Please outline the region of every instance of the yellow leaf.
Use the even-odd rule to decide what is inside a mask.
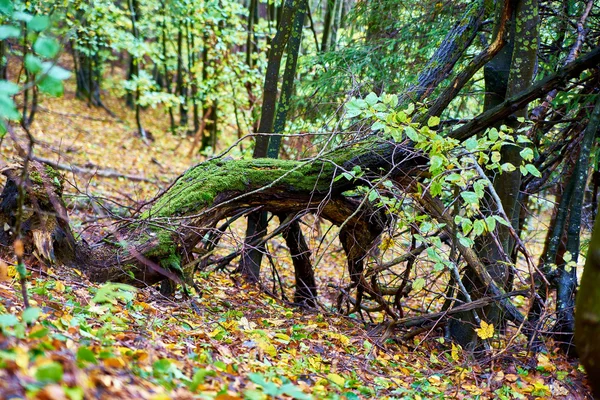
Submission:
[[[476,396],[481,394],[484,392],[480,388],[472,384],[464,384],[463,383],[462,388],[470,392],[471,394]]]
[[[458,361],[459,359],[459,352],[460,346],[461,345],[457,346],[453,343],[452,344],[451,357],[453,361]]]
[[[331,373],[327,375],[327,379],[339,386],[343,388],[345,383],[345,379],[341,376],[337,374],[333,373]]]
[[[124,360],[120,357],[112,357],[104,360],[104,364],[106,367],[123,368],[127,365],[126,364]]]
[[[66,288],[64,284],[62,282],[58,281],[56,281],[54,285],[54,289],[55,291],[60,293],[64,293]]]
[[[552,372],[557,369],[556,368],[556,367],[545,354],[539,353],[537,357],[538,364],[538,368],[540,368],[547,372]]]
[[[151,400],[169,400],[172,398],[167,394],[157,394],[153,396],[152,395]]]
[[[7,266],[7,272],[8,278],[13,279],[18,275],[15,264],[11,264]]]
[[[258,344],[259,348],[272,357],[275,357],[277,354],[277,350],[273,344],[266,340],[258,340]]]
[[[494,337],[494,325],[481,320],[480,324],[480,328],[475,329],[478,336],[480,338],[484,340],[490,338]]]
[[[383,238],[379,246],[380,250],[384,252],[388,250],[389,248],[394,246],[395,243],[393,238],[388,236],[387,236]]]

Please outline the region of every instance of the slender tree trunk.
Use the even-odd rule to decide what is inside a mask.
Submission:
[[[31,79],[31,75],[27,68],[24,68],[25,76],[25,83],[23,92],[23,96],[22,115],[21,124],[24,129],[28,129],[29,126],[28,111],[30,90],[29,85]],[[28,47],[29,45],[27,39],[27,28],[25,23],[22,24],[23,34],[23,66],[28,53]]]
[[[262,111],[259,129],[259,133],[273,133],[277,101],[277,93],[281,61],[293,29],[296,14],[305,0],[285,0],[281,21],[276,34],[271,43],[269,58],[265,79]],[[257,281],[260,273],[260,267],[264,250],[260,247],[252,247],[251,243],[255,242],[257,237],[263,237],[266,232],[267,224],[267,216],[265,212],[256,212],[249,215],[245,243],[248,248],[243,252],[239,268],[240,272],[250,281]],[[269,136],[257,136],[253,156],[255,158],[266,158],[269,147]]]
[[[136,124],[137,126],[139,136],[145,141],[147,141],[147,135],[142,123],[141,117],[140,94],[139,83],[136,87],[134,100]],[[129,6],[131,15],[132,27],[132,32],[135,41],[139,39],[139,33],[137,27],[137,23],[139,16],[139,5],[137,0],[129,0]],[[139,74],[139,61],[136,57],[132,56],[131,60],[132,66],[131,70],[132,74],[131,78],[138,78]]]
[[[600,326],[598,322],[600,318],[600,222],[597,216],[592,238],[589,245],[586,262],[577,296],[577,303],[575,321],[575,341],[578,354],[588,375],[588,379],[594,391],[596,398],[600,397],[600,344],[598,338],[600,334]],[[587,127],[577,167],[576,186],[581,189],[587,176],[587,165],[589,161],[589,152],[595,136],[600,132],[600,98],[599,98]],[[570,316],[572,312],[572,301],[577,281],[575,267],[569,272],[562,268],[560,281],[563,287],[557,296],[559,311],[558,328],[563,329],[562,325],[571,323]],[[579,240],[578,219],[573,219],[573,224],[569,226],[570,233],[576,235],[571,244],[575,256],[579,249],[575,250]],[[588,153],[588,157],[584,156]]]
[[[140,16],[138,0],[128,0],[128,6],[130,14],[132,25],[132,33],[136,41],[139,36],[137,30],[137,22]],[[127,79],[131,80],[139,76],[139,62],[134,55],[130,54],[130,59],[128,72]],[[128,107],[133,109],[136,105],[137,100],[134,96],[137,94],[129,91],[126,96],[126,103]],[[140,135],[143,130],[144,129],[140,130]],[[140,128],[138,125],[138,130]]]
[[[599,131],[600,123],[600,96],[584,132],[584,137],[580,149],[579,157],[573,175],[569,209],[569,220],[566,233],[567,237],[566,250],[571,254],[573,262],[577,262],[580,249],[580,233],[583,202],[587,182],[591,152],[595,138]],[[567,266],[563,264],[558,267],[557,292],[557,321],[554,329],[559,340],[567,350],[572,350],[572,338],[575,327],[575,293],[577,286],[577,268],[573,266]]]
[[[330,45],[330,38],[331,26],[333,22],[333,17],[336,0],[326,0],[326,9],[323,24],[323,32],[321,46],[321,51],[326,53],[329,49]]]
[[[294,23],[292,33],[287,45],[287,58],[281,88],[281,92],[278,103],[273,129],[274,135],[270,137],[267,153],[267,158],[278,158],[282,135],[284,130],[288,112],[291,104],[290,103],[293,92],[297,63],[302,37],[303,28],[306,11],[301,5],[294,18]]]
[[[247,24],[246,54],[246,63],[251,70],[254,64],[253,55],[256,51],[254,25],[256,14],[257,14],[258,0],[250,0],[249,5]]]
[[[183,30],[182,26],[183,22],[179,21],[177,37],[177,85],[176,90],[182,102],[180,105],[180,118],[179,125],[183,127],[187,127],[188,122],[187,105],[187,94],[185,89],[184,80],[184,71],[183,40]]]
[[[200,126],[200,120],[199,115],[197,93],[198,95],[197,77],[195,72],[196,58],[195,44],[194,35],[191,29],[191,22],[188,21],[186,28],[187,34],[187,43],[189,76],[190,96],[193,107],[192,111],[193,125],[194,126],[193,133],[197,132]]]
[[[172,94],[171,83],[171,78],[169,74],[168,67],[168,55],[166,35],[167,25],[167,20],[166,1],[162,1],[162,9],[163,17],[161,29],[161,39],[163,58],[163,71],[166,89],[169,94]],[[173,107],[169,105],[168,109],[170,124],[170,129],[173,134],[176,128]]]
[[[0,41],[0,80],[8,80],[7,58],[8,57],[7,46],[5,41]]]

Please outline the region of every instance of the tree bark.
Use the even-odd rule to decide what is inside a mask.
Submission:
[[[344,246],[354,251],[348,259],[354,271],[359,261],[358,249],[368,249],[382,228],[381,223],[370,217],[373,211],[356,212],[360,202],[342,194],[357,185],[344,179],[335,180],[336,176],[360,164],[375,179],[384,170],[406,177],[415,176],[426,164],[425,159],[406,147],[389,142],[371,142],[355,148],[340,149],[319,160],[295,161],[265,159],[224,161],[217,159],[193,167],[177,179],[170,189],[153,203],[133,222],[120,225],[100,243],[90,246],[83,242],[75,242],[69,227],[65,209],[60,200],[62,186],[55,186],[54,178],[59,176],[53,171],[32,160],[31,182],[26,183],[30,203],[26,208],[33,210],[23,226],[28,228],[24,234],[28,239],[26,250],[30,256],[37,249],[37,254],[47,254],[52,261],[81,268],[93,281],[114,281],[137,285],[152,284],[168,278],[177,282],[185,281],[190,271],[183,271],[182,266],[189,263],[192,250],[219,221],[245,210],[249,212],[257,207],[276,215],[313,212],[339,226],[343,225],[342,234],[348,237]],[[0,218],[10,226],[15,214],[15,191],[18,184],[19,168],[15,166],[2,171],[9,179],[0,198]],[[11,235],[3,232],[0,241],[2,249],[10,249]],[[36,239],[41,235],[46,238],[43,252],[38,249]],[[46,215],[54,215],[52,221],[41,224]],[[43,233],[34,233],[40,229]]]

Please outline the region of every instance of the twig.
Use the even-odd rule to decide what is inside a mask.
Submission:
[[[133,181],[138,181],[152,183],[157,183],[157,180],[146,178],[142,176],[120,173],[116,171],[100,169],[93,169],[71,165],[63,164],[46,158],[34,156],[32,159],[39,162],[47,164],[54,168],[68,171],[73,173],[87,175],[94,175],[106,178],[124,178]]]

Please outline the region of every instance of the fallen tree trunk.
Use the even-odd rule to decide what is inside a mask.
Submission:
[[[400,178],[397,181],[409,185],[416,174],[423,170],[427,160],[405,144],[379,140],[346,147],[310,160],[291,161],[266,159],[246,160],[212,160],[189,169],[175,181],[171,187],[135,219],[120,223],[108,237],[93,245],[75,241],[68,225],[68,218],[61,199],[62,186],[59,175],[50,167],[33,162],[27,183],[26,222],[26,251],[31,255],[40,254],[41,246],[50,250],[45,251],[48,260],[81,268],[92,281],[113,281],[138,285],[155,283],[167,278],[180,283],[187,275],[181,268],[192,261],[192,251],[206,234],[214,230],[219,221],[243,211],[260,209],[277,215],[303,213],[316,213],[341,228],[340,236],[347,251],[350,273],[355,282],[362,271],[362,259],[385,225],[384,217],[374,218],[374,211],[360,205],[358,200],[343,193],[349,190],[367,184],[384,172]],[[14,226],[17,190],[21,166],[14,165],[2,171],[9,179],[1,196],[2,220],[9,226]],[[366,175],[362,181],[351,181],[339,176],[359,164]],[[44,219],[53,221],[46,229],[44,246],[36,245],[36,229]],[[0,238],[5,250],[10,250],[11,236],[9,230]]]

